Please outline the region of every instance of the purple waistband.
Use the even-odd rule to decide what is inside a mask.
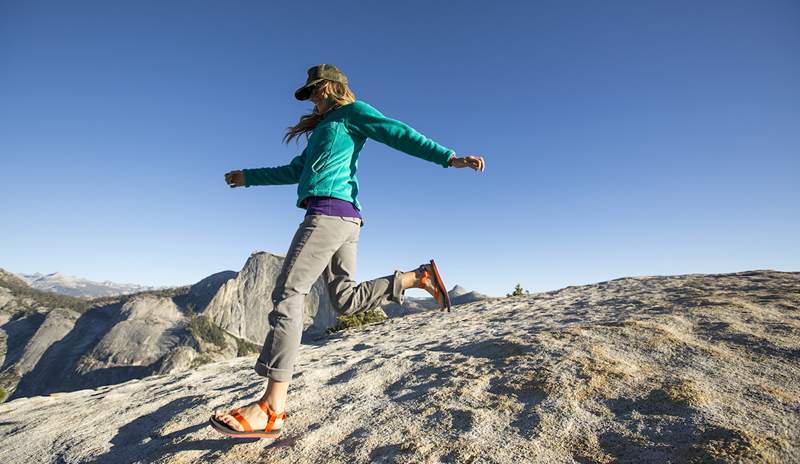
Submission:
[[[315,214],[320,215],[340,216],[349,217],[361,218],[361,215],[352,203],[342,199],[327,197],[313,196],[305,199],[304,203],[306,210],[306,216]]]

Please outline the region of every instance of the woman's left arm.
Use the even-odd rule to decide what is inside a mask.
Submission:
[[[405,123],[385,116],[376,109],[363,102],[356,102],[350,117],[350,123],[352,128],[363,137],[373,139],[405,153],[440,165],[447,168],[455,157],[455,151],[441,145],[426,137]]]

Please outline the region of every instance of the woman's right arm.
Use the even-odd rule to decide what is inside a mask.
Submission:
[[[257,185],[278,185],[295,184],[299,182],[301,174],[303,170],[305,157],[305,148],[301,154],[293,158],[289,164],[284,166],[247,169],[242,169],[242,186],[247,187]]]

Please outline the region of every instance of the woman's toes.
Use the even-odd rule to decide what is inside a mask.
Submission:
[[[226,414],[219,419],[231,428],[238,431],[242,431],[243,430],[241,426],[237,420],[236,420],[231,416]]]

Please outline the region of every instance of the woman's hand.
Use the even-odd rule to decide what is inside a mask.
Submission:
[[[485,165],[484,160],[482,156],[472,155],[468,155],[464,157],[455,157],[451,158],[449,162],[449,166],[459,168],[469,167],[475,170],[480,172],[484,171]]]
[[[240,170],[234,170],[236,171],[231,171],[225,174],[225,180],[228,185],[232,188],[245,186],[243,172]]]

